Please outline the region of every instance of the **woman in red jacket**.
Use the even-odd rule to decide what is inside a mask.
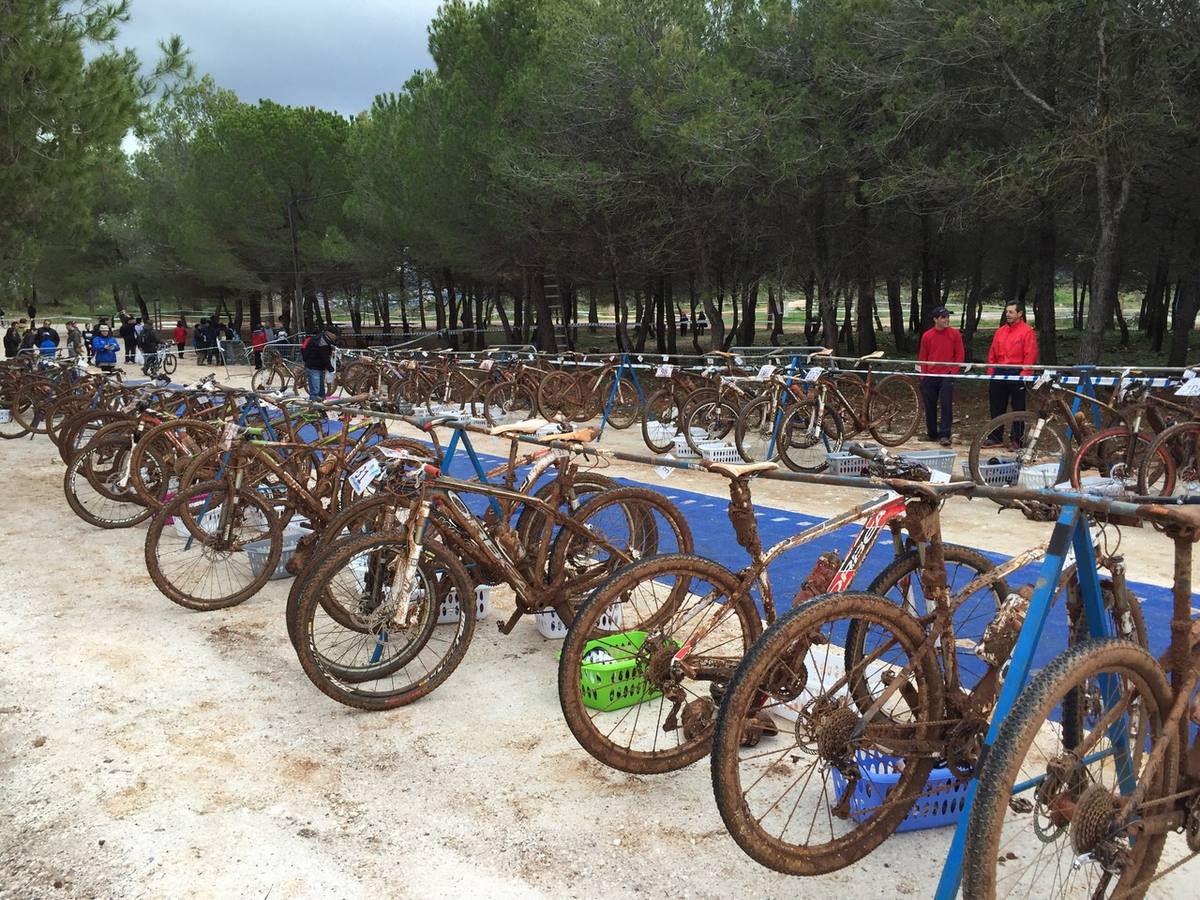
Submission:
[[[1025,310],[1021,303],[1009,302],[1004,309],[1005,322],[996,330],[987,358],[989,375],[1013,376],[1020,375],[1025,376],[1032,375],[1031,366],[1037,362],[1038,351],[1036,334],[1025,321]],[[990,416],[994,418],[1005,413],[1010,403],[1013,411],[1026,410],[1025,382],[1016,380],[996,379],[989,382]],[[1010,446],[1014,449],[1019,448],[1023,435],[1023,423],[1012,424]],[[1004,436],[1001,429],[996,429],[982,446],[989,448],[1003,446]]]
[[[184,319],[178,320],[173,332],[173,339],[177,348],[178,356],[182,359],[186,347],[187,331],[187,327]]]

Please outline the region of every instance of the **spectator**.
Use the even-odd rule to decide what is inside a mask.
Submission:
[[[102,321],[98,328],[98,333],[92,338],[92,347],[95,360],[100,369],[106,372],[115,371],[117,359],[117,353],[121,346],[117,339],[111,335],[109,325]]]
[[[681,335],[685,335],[688,333],[689,321],[688,315],[682,311],[679,316],[679,331]]]
[[[268,342],[267,332],[261,323],[251,333],[251,345],[253,353],[254,366],[256,370],[261,370],[263,366],[262,354]]]
[[[143,357],[142,373],[149,377],[157,373],[159,365],[158,354],[160,341],[154,328],[147,324],[143,324],[138,340],[138,348],[142,351]]]
[[[173,339],[176,346],[179,357],[182,359],[185,351],[187,335],[187,327],[184,319],[178,320],[173,332]]]
[[[140,341],[141,335],[145,326],[141,317],[136,317],[134,324],[134,333],[135,347]]]
[[[18,325],[14,321],[5,332],[3,341],[6,358],[11,358],[17,356],[21,341],[21,336]]]
[[[294,355],[289,348],[284,346],[287,342],[289,335],[283,319],[277,319],[277,325],[273,331],[273,341],[279,345],[278,350],[281,356],[284,356],[290,359],[294,359]]]
[[[315,401],[322,401],[325,397],[325,373],[333,371],[333,356],[338,335],[337,326],[332,323],[325,323],[321,332],[307,339],[302,346],[301,356],[305,365],[309,398]]]
[[[92,345],[92,341],[96,332],[90,324],[85,324],[82,333],[84,352],[85,350],[89,366],[92,362],[94,357],[94,351]]]
[[[43,357],[53,357],[60,343],[60,337],[56,329],[53,328],[49,320],[44,320],[42,327],[36,330],[35,343],[40,352]]]
[[[36,306],[32,303],[27,303],[27,309],[28,319],[31,325],[36,321],[36,315],[37,311]]]
[[[953,379],[949,377],[961,371],[957,364],[964,360],[964,349],[960,331],[950,326],[950,313],[944,306],[933,310],[933,326],[922,334],[919,351],[921,377],[920,390],[926,414],[927,440],[937,441],[944,447],[950,447],[953,417]]]
[[[220,334],[222,339],[226,341],[231,342],[239,339],[238,334],[234,331],[230,322],[226,322],[219,325]]]
[[[36,331],[32,327],[28,327],[24,330],[19,347],[19,353],[33,352],[36,348]]]
[[[1024,306],[1016,301],[1005,305],[1003,324],[996,330],[987,358],[989,375],[1007,376],[1032,375],[1032,366],[1037,363],[1038,351],[1036,334],[1026,322]],[[990,414],[992,419],[1005,413],[1011,402],[1012,411],[1024,411],[1026,407],[1025,385],[1023,381],[1003,379],[989,381],[989,396]],[[1012,424],[1009,445],[1011,449],[1019,449],[1023,436],[1023,423],[1017,422]],[[996,429],[982,446],[989,448],[1002,446],[1004,440],[1003,429]]]
[[[695,336],[698,338],[703,336],[708,324],[706,315],[704,311],[700,310],[697,315],[694,328]]]
[[[203,321],[196,324],[193,328],[193,345],[195,349],[197,364],[202,365],[207,361],[207,352],[204,346],[204,340]]]
[[[84,338],[75,321],[68,321],[66,327],[67,331],[66,340],[69,357],[75,359],[85,354],[84,345]]]
[[[135,325],[132,319],[127,316],[123,316],[121,325],[118,330],[118,334],[124,343],[124,361],[127,365],[136,362]]]

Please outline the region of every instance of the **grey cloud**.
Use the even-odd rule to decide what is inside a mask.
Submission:
[[[244,102],[268,99],[287,105],[316,106],[351,115],[368,108],[376,94],[399,90],[415,70],[433,67],[427,48],[427,27],[436,10],[439,0],[257,0],[207,0],[133,0],[131,20],[123,29],[117,43],[135,49],[147,70],[159,56],[156,42],[178,32],[189,49],[198,74],[210,74],[220,86],[233,89]]]

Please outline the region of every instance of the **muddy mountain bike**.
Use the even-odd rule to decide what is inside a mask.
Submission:
[[[878,582],[867,592],[828,593],[798,606],[770,626],[745,657],[728,686],[718,715],[712,762],[713,789],[723,820],[740,847],[759,863],[787,874],[814,875],[840,869],[866,856],[898,828],[916,802],[942,803],[955,783],[970,777],[979,761],[979,751],[1033,587],[1004,592],[1007,576],[1044,555],[1045,546],[1032,549],[957,586],[948,580],[938,514],[939,495],[916,485],[897,489],[910,493],[908,532],[917,542],[921,561],[889,588]],[[1105,610],[1114,632],[1144,644],[1145,631],[1137,604],[1125,585],[1123,562],[1117,558],[1105,594]],[[1076,576],[1066,575],[1055,599],[1066,606],[1066,642],[1085,637]],[[744,739],[747,717],[766,715],[777,721],[777,733],[750,747]],[[964,617],[963,605],[970,602],[982,614],[981,591],[1000,602],[985,615]],[[926,788],[932,774],[937,773],[936,788]]]
[[[1194,511],[1189,517],[1159,524],[1174,541],[1175,558],[1170,648],[1159,661],[1140,644],[1118,637],[1086,640],[1056,658],[1025,686],[982,763],[965,845],[963,892],[965,898],[1049,896],[1142,898],[1154,882],[1200,854],[1200,741],[1196,740],[1200,709],[1195,697],[1200,678],[1200,629],[1192,615],[1191,550],[1200,530]],[[1157,871],[1168,833],[1183,830],[1188,852],[1183,858]]]
[[[386,709],[412,702],[443,682],[463,656],[474,632],[476,612],[470,598],[474,583],[463,561],[483,583],[507,582],[515,590],[516,611],[499,629],[507,634],[521,616],[552,608],[567,623],[575,616],[573,600],[638,555],[691,546],[690,532],[681,514],[658,493],[639,488],[618,488],[593,497],[578,509],[565,508],[558,491],[566,489],[574,475],[574,465],[559,465],[550,496],[514,492],[503,487],[449,478],[433,465],[407,471],[409,502],[402,530],[347,538],[328,548],[325,562],[290,611],[289,627],[302,668],[320,691],[345,705],[368,710]],[[534,516],[527,537],[503,518],[489,526],[469,510],[464,498],[472,495],[524,507]],[[555,437],[559,442],[591,438],[591,429]],[[455,587],[456,602],[448,606],[450,586]]]
[[[663,773],[689,765],[710,752],[716,708],[745,651],[760,637],[763,621],[774,622],[777,608],[767,568],[788,552],[860,519],[865,525],[841,558],[835,551],[821,555],[791,600],[792,607],[826,591],[846,589],[885,530],[890,530],[895,557],[871,585],[882,593],[908,584],[919,567],[918,553],[905,547],[901,531],[910,526],[913,501],[889,492],[763,550],[751,500],[750,477],[775,468],[773,463],[738,465],[711,463],[704,467],[729,479],[730,500],[728,514],[738,541],[751,557],[749,566],[737,574],[706,558],[679,554],[643,559],[617,572],[583,604],[564,644],[559,667],[559,698],[569,728],[586,751],[608,766],[639,774]],[[981,617],[990,620],[1007,589],[1001,578],[977,588],[957,612],[962,628]],[[973,551],[948,544],[943,551],[951,581],[964,584],[993,569],[990,561]],[[631,686],[613,705],[597,699],[589,684],[605,677],[608,661],[594,666],[587,660],[598,649],[620,667]],[[612,609],[620,609],[626,643],[596,645],[598,621]],[[928,477],[928,469],[883,455],[870,463],[876,475]],[[758,732],[775,727],[767,720],[747,726],[747,741],[755,741]]]

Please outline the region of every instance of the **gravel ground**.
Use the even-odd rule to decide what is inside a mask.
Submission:
[[[163,599],[144,571],[144,529],[97,531],[73,516],[62,497],[63,465],[45,438],[2,442],[6,489],[1,503],[0,576],[7,589],[0,619],[0,897],[393,897],[491,896],[862,897],[931,896],[952,835],[946,830],[897,835],[855,867],[820,878],[795,880],[762,869],[742,854],[722,828],[704,763],[670,776],[636,777],[604,769],[577,746],[562,720],[554,687],[557,643],[545,641],[527,620],[505,638],[490,624],[512,608],[511,597],[495,592],[491,620],[481,623],[466,659],[443,688],[412,706],[388,713],[360,713],[340,707],[318,693],[301,673],[285,633],[283,607],[289,581],[277,582],[240,607],[208,614],[191,613]],[[946,527],[957,541],[1009,552],[1047,535],[1048,527],[997,517],[979,504],[951,504]],[[814,514],[828,514],[862,498],[852,492],[763,484],[762,501]],[[1136,579],[1164,583],[1171,566],[1166,542],[1156,534],[1130,533]],[[725,485],[712,477],[675,473],[671,484],[722,495]],[[1182,842],[1174,840],[1164,860],[1177,859]],[[611,438],[632,450],[634,434]]]

